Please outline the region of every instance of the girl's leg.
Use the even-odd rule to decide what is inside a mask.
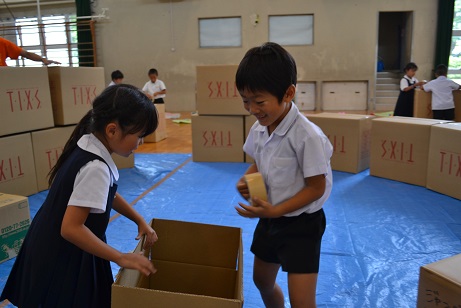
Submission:
[[[288,285],[290,301],[292,308],[316,308],[316,290],[318,273],[302,274],[292,273],[288,273]]]
[[[255,256],[254,260],[253,279],[256,286],[259,290],[264,303],[267,308],[284,308],[284,298],[283,293],[280,287],[276,282],[276,277],[280,267],[280,264],[271,263],[265,262]]]

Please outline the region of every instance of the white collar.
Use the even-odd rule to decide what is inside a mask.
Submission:
[[[297,117],[299,111],[296,105],[292,102],[291,103],[291,108],[273,132],[272,134],[276,134],[280,136],[282,136],[286,134],[294,122]],[[255,128],[255,130],[260,132],[264,132],[268,129],[267,128],[266,126],[259,125],[259,126]]]

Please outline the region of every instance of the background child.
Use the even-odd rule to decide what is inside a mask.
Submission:
[[[143,92],[152,100],[153,100],[154,104],[162,104],[164,103],[164,99],[163,99],[166,95],[166,89],[165,85],[162,81],[158,79],[158,71],[154,68],[153,68],[149,70],[148,74],[150,81],[147,82],[142,89]]]
[[[111,77],[112,81],[110,82],[108,86],[110,86],[123,83],[123,79],[124,77],[123,73],[119,70],[116,70],[111,73]]]
[[[425,82],[420,82],[414,77],[416,72],[418,68],[416,64],[411,62],[405,66],[404,70],[405,74],[400,83],[400,92],[394,111],[394,116],[413,117],[414,99],[414,91],[416,87],[421,86]]]
[[[260,219],[255,230],[251,250],[255,255],[253,273],[254,282],[259,290],[266,307],[284,307],[284,297],[280,287],[276,283],[276,277],[280,267],[288,274],[288,284],[291,307],[315,307],[316,286],[319,267],[321,240],[326,226],[326,222],[322,206],[329,196],[332,188],[332,175],[330,160],[333,149],[328,139],[319,128],[302,115],[292,101],[294,97],[297,78],[296,64],[291,55],[280,46],[274,43],[266,43],[248,51],[239,65],[236,75],[236,85],[243,100],[245,109],[258,119],[252,127],[243,148],[245,152],[255,159],[255,163],[250,166],[245,174],[260,172],[264,178],[268,191],[268,203],[253,197],[251,206],[241,203],[235,208],[240,216]],[[237,189],[244,198],[249,199],[248,188],[242,176],[237,185]]]
[[[115,85],[105,89],[93,102],[93,108],[82,118],[65,146],[62,154],[50,174],[51,187],[44,203],[34,218],[4,288],[0,301],[7,299],[15,305],[21,307],[110,307],[113,278],[109,261],[115,262],[122,267],[136,269],[147,275],[155,272],[153,265],[148,259],[140,254],[122,253],[107,245],[105,234],[112,208],[133,221],[138,225],[137,240],[146,235],[145,248],[152,246],[157,239],[156,233],[146,222],[116,191],[117,186],[114,182],[118,179],[118,171],[111,157],[112,152],[126,157],[136,149],[143,136],[153,133],[157,126],[157,117],[155,108],[149,99],[135,87],[126,85]]]
[[[447,66],[441,64],[436,67],[435,73],[436,79],[430,81],[423,86],[422,89],[427,92],[432,92],[432,104],[433,118],[443,120],[454,120],[455,116],[455,109],[452,91],[459,90],[461,86],[455,82],[447,78],[447,74],[448,70]]]

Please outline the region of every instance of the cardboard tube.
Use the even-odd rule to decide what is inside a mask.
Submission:
[[[250,204],[251,202],[251,198],[256,197],[264,201],[267,201],[267,193],[264,181],[262,176],[261,173],[257,172],[245,175],[244,178],[248,187],[250,196]]]

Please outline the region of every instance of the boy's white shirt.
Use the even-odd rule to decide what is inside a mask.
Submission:
[[[80,148],[101,157],[106,163],[96,159],[89,162],[81,168],[76,177],[74,183],[74,188],[69,201],[68,205],[86,207],[91,207],[90,213],[104,213],[106,209],[109,187],[113,186],[113,183],[118,180],[119,176],[118,170],[110,154],[104,145],[92,134],[88,134],[81,137],[77,144]]]

